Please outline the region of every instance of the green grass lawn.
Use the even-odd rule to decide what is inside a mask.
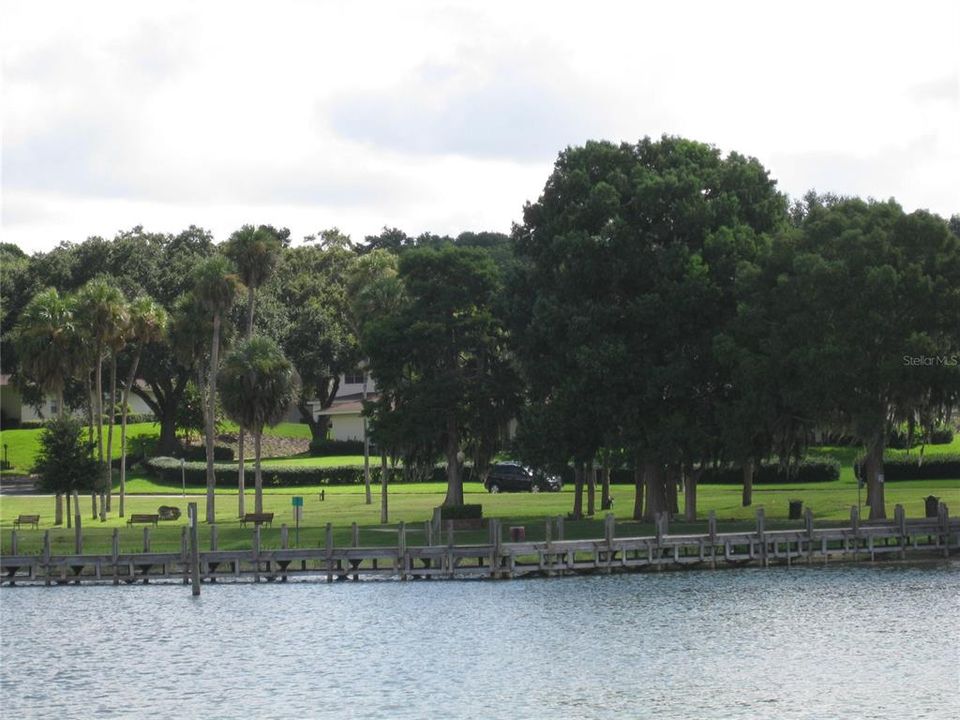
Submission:
[[[800,526],[796,521],[787,521],[788,500],[800,499],[812,509],[816,522],[841,523],[849,518],[850,505],[857,505],[857,485],[842,480],[830,483],[755,487],[753,507],[741,507],[739,486],[704,485],[699,488],[698,508],[701,521],[693,525],[673,523],[672,532],[704,532],[708,511],[715,510],[722,529],[752,528],[757,507],[764,507],[768,528]],[[322,543],[325,523],[333,523],[337,544],[349,543],[351,522],[361,526],[361,544],[395,544],[397,525],[379,525],[379,486],[374,486],[373,504],[365,505],[363,486],[335,486],[325,488],[325,501],[320,501],[317,487],[267,489],[264,498],[265,510],[276,514],[275,528],[263,530],[264,546],[278,545],[280,523],[293,527],[291,495],[304,496],[301,545]],[[478,483],[466,485],[466,502],[483,504],[484,517],[502,518],[505,526],[524,525],[531,539],[543,538],[545,519],[567,514],[572,506],[572,489],[557,493],[488,495]],[[42,531],[20,530],[20,549],[39,550],[43,529],[52,529],[54,498],[37,496],[0,496],[0,547],[9,549],[11,525],[18,514],[40,514]],[[403,521],[419,529],[445,497],[443,483],[394,484],[390,490],[390,515],[392,523]],[[909,517],[923,516],[923,498],[931,494],[940,497],[956,513],[960,507],[960,480],[888,482],[886,494],[889,515],[896,504],[903,504]],[[91,519],[91,504],[89,497],[81,498],[85,551],[109,550],[112,528],[121,528],[121,546],[135,550],[142,545],[143,527],[129,527],[116,514],[117,498],[112,515],[104,524]],[[198,502],[202,517],[204,510],[203,488],[188,488],[187,498],[181,497],[179,487],[145,485],[138,479],[131,481],[131,487],[169,493],[170,497],[131,494],[127,501],[127,513],[155,513],[160,505],[178,506],[186,516],[186,503]],[[217,491],[217,519],[220,548],[249,547],[252,529],[239,527],[237,516],[238,499],[236,491]],[[631,522],[633,487],[614,485],[612,491],[619,534],[650,534],[653,528]],[[177,549],[180,541],[181,519],[151,530],[153,549]],[[598,510],[596,519],[567,524],[567,537],[602,537],[601,514]],[[51,533],[53,546],[65,552],[73,545],[73,532],[60,527]],[[457,542],[483,542],[484,532],[458,533]],[[253,492],[246,493],[247,512],[253,510]]]

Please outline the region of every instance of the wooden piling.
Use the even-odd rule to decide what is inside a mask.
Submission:
[[[894,513],[895,521],[897,525],[899,534],[900,558],[904,560],[905,556],[907,537],[906,523],[905,508],[900,504],[895,505]]]
[[[254,565],[254,582],[260,582],[260,562],[261,540],[261,525],[257,522],[253,531],[252,542],[253,549],[252,553]]]
[[[50,585],[50,554],[51,556],[49,530],[44,530],[43,549],[42,554],[43,560],[45,581],[45,585]]]
[[[18,543],[17,530],[11,530],[11,555],[16,556],[19,554]]]
[[[198,507],[196,502],[192,502],[188,504],[188,517],[190,529],[191,563],[192,589],[192,596],[196,597],[200,595],[200,572],[199,549],[198,526],[199,522],[198,517]]]
[[[333,550],[334,546],[333,537],[332,524],[328,522],[325,528],[325,545],[326,567],[327,573],[326,578],[328,583],[333,581]]]
[[[763,507],[756,509],[756,532],[758,540],[760,544],[761,556],[761,560],[764,567],[769,567],[768,556],[768,551],[765,530],[765,512]]]
[[[215,522],[210,525],[210,550],[214,552],[218,550],[218,526]]]
[[[860,519],[859,508],[858,506],[851,506],[850,511],[850,526],[853,531],[854,549],[853,553],[855,561],[858,560],[860,539],[859,534]]]
[[[708,532],[711,550],[711,568],[716,569],[716,545],[717,525],[716,514],[715,510],[710,510],[708,516]]]
[[[188,526],[181,526],[180,555],[180,560],[183,576],[182,578],[183,584],[189,584],[189,533]]]
[[[83,544],[82,527],[81,514],[78,510],[75,515],[74,521],[75,539],[75,552],[78,556],[83,553]],[[79,508],[78,501],[78,496],[75,492],[75,508]]]
[[[565,539],[564,528],[564,518],[562,515],[558,515],[556,521],[557,519],[557,537],[558,541],[562,541]]]
[[[353,521],[352,526],[352,547],[357,548],[360,546],[359,537],[359,529],[357,523]]]
[[[398,562],[400,569],[400,576],[401,580],[407,580],[407,565],[406,542],[406,526],[404,521],[400,521],[398,528],[398,542],[397,546]]]
[[[150,529],[148,525],[143,528],[143,553],[150,553]]]

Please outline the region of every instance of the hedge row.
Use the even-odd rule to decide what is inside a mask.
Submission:
[[[362,441],[356,440],[337,440],[321,439],[319,440],[311,440],[309,447],[309,453],[314,456],[362,455],[364,450],[364,445]]]
[[[812,483],[836,481],[840,477],[840,463],[834,460],[821,460],[806,460],[797,465],[787,468],[777,463],[763,463],[755,473],[754,484]],[[742,467],[729,467],[725,468],[709,468],[704,471],[699,480],[699,484],[742,484],[743,476]],[[615,468],[611,470],[611,484],[635,484],[633,469]],[[572,485],[574,481],[573,469],[568,467],[560,474],[564,485]]]
[[[960,455],[939,455],[927,458],[920,463],[916,460],[886,460],[883,465],[884,481],[950,479],[960,479]],[[857,478],[862,477],[863,461],[854,464],[854,471]]]
[[[310,485],[347,485],[364,483],[363,467],[353,466],[313,467],[275,466],[268,465],[261,466],[264,486],[277,486],[292,487]],[[165,482],[176,484],[181,483],[181,462],[178,458],[156,457],[147,460],[145,464],[147,470]],[[182,468],[186,484],[202,486],[206,484],[206,462],[186,462]],[[237,466],[233,464],[215,464],[216,485],[224,487],[237,487]],[[421,482],[444,482],[446,478],[446,468],[438,465]],[[408,482],[401,467],[388,470],[390,483]],[[379,483],[381,471],[379,467],[371,466],[371,481]],[[253,468],[248,464],[244,482],[250,487],[253,482]],[[473,475],[471,467],[464,467],[463,480],[470,483]]]

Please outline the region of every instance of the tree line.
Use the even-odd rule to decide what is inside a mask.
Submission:
[[[634,469],[636,518],[677,511],[681,487],[688,516],[695,517],[697,480],[706,468],[719,465],[742,467],[746,505],[758,463],[771,457],[787,464],[802,457],[817,432],[850,435],[864,448],[870,517],[884,517],[883,456],[891,435],[904,426],[919,438],[950,418],[960,391],[960,215],[947,220],[925,211],[907,213],[895,202],[815,194],[790,203],[758,160],[686,139],[666,137],[630,143],[591,142],[561,152],[542,192],[509,235],[490,232],[411,236],[390,227],[358,244],[334,228],[293,246],[286,228],[244,226],[221,245],[194,226],[177,235],[150,233],[138,227],[109,240],[94,238],[28,257],[11,245],[1,247],[3,372],[14,372],[22,386],[63,395],[59,406],[86,407],[99,458],[110,457],[114,412],[103,413],[103,397],[120,406],[122,448],[127,397],[136,393],[150,406],[161,426],[158,453],[175,453],[177,420],[192,393],[202,399],[208,470],[207,520],[213,517],[213,443],[218,404],[251,436],[258,459],[261,429],[294,403],[316,439],[326,437],[328,420],[312,411],[332,404],[341,374],[363,370],[376,378],[377,392],[364,411],[383,463],[400,462],[412,473],[446,462],[449,504],[463,503],[462,467],[481,469],[503,450],[546,469],[574,468],[574,517],[594,512],[594,486],[601,483],[601,507],[608,507],[611,468]]]

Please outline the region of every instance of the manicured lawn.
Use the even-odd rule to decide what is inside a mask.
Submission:
[[[264,499],[265,511],[276,513],[276,527],[262,530],[264,546],[279,545],[279,525],[284,522],[293,528],[291,495],[305,497],[300,545],[322,543],[325,523],[333,523],[337,544],[349,543],[353,521],[361,527],[361,544],[395,544],[396,526],[379,526],[379,486],[374,486],[374,503],[365,505],[362,485],[325,487],[325,501],[319,501],[318,488],[303,487],[267,490]],[[752,528],[757,507],[764,507],[769,528],[800,525],[786,519],[789,499],[801,499],[812,509],[816,522],[843,522],[848,519],[850,506],[857,504],[857,489],[854,483],[839,481],[833,483],[755,487],[753,508],[741,508],[739,486],[702,486],[699,491],[700,522],[693,525],[673,522],[672,532],[703,531],[708,510],[715,509],[722,529]],[[477,483],[466,486],[466,502],[483,504],[484,516],[502,518],[505,526],[524,525],[530,538],[542,538],[545,519],[568,513],[572,506],[572,489],[557,493],[489,495]],[[443,483],[393,484],[390,494],[391,520],[420,528],[445,497]],[[923,498],[933,493],[948,504],[953,515],[960,511],[960,480],[888,482],[886,490],[889,515],[895,504],[903,504],[909,517],[923,516]],[[121,528],[121,545],[132,550],[142,546],[143,528],[130,528],[116,514],[116,497],[113,514],[105,524],[91,519],[90,497],[81,498],[85,551],[108,550],[113,527]],[[54,506],[52,497],[30,496],[1,496],[0,501],[0,544],[9,549],[11,523],[20,514],[40,514],[42,530],[51,528]],[[217,494],[218,535],[220,548],[246,547],[251,543],[252,529],[238,527],[236,493],[225,489]],[[159,505],[178,506],[186,516],[186,502],[195,501],[204,515],[203,488],[189,488],[186,500],[179,496],[179,488],[153,484],[150,490],[171,493],[171,497],[132,495],[127,499],[127,513],[155,513]],[[631,522],[633,487],[616,485],[612,490],[619,534],[650,534],[653,528]],[[151,531],[153,549],[178,549],[183,518]],[[566,537],[601,537],[600,511],[594,520],[566,524]],[[73,532],[58,528],[51,533],[55,551],[66,552],[73,544]],[[43,531],[24,530],[19,533],[21,549],[39,550]],[[459,533],[456,542],[483,542],[484,531]],[[247,511],[253,510],[253,493],[247,492]],[[147,487],[144,480],[131,480],[131,487]],[[417,535],[411,535],[410,542],[418,542]]]
[[[40,428],[4,430],[0,434],[0,444],[7,446],[8,458],[14,468],[4,473],[17,474],[25,474],[30,472],[34,459],[39,447]],[[265,433],[272,436],[302,439],[311,439],[310,430],[306,424],[294,423],[281,423],[274,427],[266,429]],[[127,426],[128,452],[132,442],[141,438],[159,438],[159,425],[155,423],[135,423]],[[112,454],[114,458],[119,458],[121,454],[119,443],[119,424],[114,428],[114,444]],[[224,433],[237,432],[237,425],[230,423],[224,423]],[[300,458],[299,462],[307,462],[310,458]],[[106,442],[106,427],[103,441]],[[287,462],[292,459],[281,461]]]

